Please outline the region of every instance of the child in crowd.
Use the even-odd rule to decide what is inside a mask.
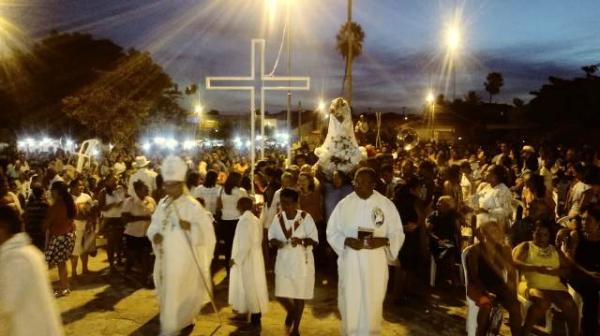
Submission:
[[[280,194],[282,211],[275,217],[268,233],[269,243],[278,249],[275,266],[275,296],[279,298],[287,312],[285,323],[286,327],[291,328],[289,336],[299,335],[299,325],[302,317],[305,301],[313,298],[315,278],[315,272],[313,252],[313,247],[318,244],[318,232],[314,221],[310,214],[298,210],[298,203],[299,195],[297,191],[285,187]]]
[[[264,260],[262,252],[262,227],[258,218],[252,213],[253,201],[248,197],[243,197],[238,200],[237,207],[241,215],[235,231],[231,256],[231,274],[229,284],[229,303],[238,314],[251,314],[251,324],[249,329],[257,331],[261,330],[261,314],[267,312],[269,302]]]

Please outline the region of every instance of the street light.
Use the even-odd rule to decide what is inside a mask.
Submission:
[[[456,19],[448,28],[446,32],[446,44],[449,52],[450,62],[450,66],[452,67],[453,87],[453,100],[457,99],[456,98],[456,62],[457,54],[461,46],[462,42],[462,37],[461,30],[458,23]]]
[[[430,107],[430,118],[431,136],[433,141],[435,134],[435,127],[434,125],[435,121],[434,117],[435,109],[435,97],[433,93],[434,92],[429,91],[426,97],[426,101]]]

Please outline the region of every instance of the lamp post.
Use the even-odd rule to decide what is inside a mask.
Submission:
[[[430,108],[430,118],[431,136],[432,140],[434,140],[435,134],[435,99],[434,95],[431,91],[426,95],[426,100]]]

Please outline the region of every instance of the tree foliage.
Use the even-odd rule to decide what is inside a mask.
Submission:
[[[60,112],[62,98],[72,93],[81,87],[93,81],[100,71],[105,71],[112,68],[116,60],[123,56],[122,48],[108,40],[98,40],[87,34],[72,33],[68,34],[59,34],[55,32],[33,44],[29,50],[14,50],[6,57],[0,60],[0,122],[9,122],[12,128],[30,129],[35,128],[45,131],[57,130],[71,127],[78,128],[78,124]]]
[[[504,80],[502,74],[497,72],[492,72],[487,75],[486,80],[484,84],[485,90],[488,92],[489,96],[489,101],[491,104],[492,100],[492,96],[497,94],[500,92],[500,88],[504,85]]]
[[[349,57],[350,47],[350,40],[352,40],[352,60],[354,60],[362,54],[365,34],[361,26],[355,22],[346,22],[341,26],[339,31],[336,36],[336,49],[341,55],[345,61],[345,68],[342,86],[342,92],[344,92],[347,79],[349,76],[350,61]]]
[[[136,136],[139,130],[150,126],[151,123],[157,124],[176,119],[182,120],[185,116],[184,110],[177,105],[177,100],[181,94],[170,78],[159,65],[155,64],[149,54],[131,50],[128,54],[120,59],[114,69],[101,74],[97,80],[82,88],[75,93],[63,99],[63,111],[68,115],[78,120],[96,135],[117,143],[126,144],[136,140]]]

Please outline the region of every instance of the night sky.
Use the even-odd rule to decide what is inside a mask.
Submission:
[[[444,29],[453,18],[458,17],[463,29],[463,45],[457,58],[457,96],[462,96],[469,90],[476,90],[487,100],[483,85],[487,72],[498,71],[505,76],[505,85],[495,101],[511,103],[513,97],[530,98],[529,92],[538,89],[550,75],[568,77],[581,76],[581,66],[600,62],[600,0],[493,0],[474,1],[418,0],[354,0],[354,20],[361,24],[366,34],[363,54],[354,64],[354,105],[359,109],[371,108],[382,111],[399,111],[404,106],[416,108],[422,105],[428,88],[451,96],[448,71],[443,70],[446,51],[443,41]],[[197,82],[203,86],[205,76],[249,75],[250,38],[265,38],[267,42],[267,73],[272,69],[280,46],[285,15],[284,0],[13,0],[0,0],[0,15],[17,26],[30,38],[44,37],[50,30],[88,32],[100,38],[109,38],[125,48],[133,47],[149,51],[174,79],[182,85]],[[346,18],[346,0],[292,0],[292,75],[310,75],[313,89],[307,93],[293,93],[294,105],[300,100],[306,108],[315,107],[320,97],[328,101],[340,93],[344,62],[335,49],[335,35]],[[208,107],[224,111],[240,111],[248,108],[247,94],[229,92],[221,93],[201,89],[197,97]],[[267,101],[267,108],[272,111],[283,109],[286,100],[285,93],[271,93]],[[275,74],[286,75],[286,48]],[[266,10],[268,3],[280,3],[275,12]]]

